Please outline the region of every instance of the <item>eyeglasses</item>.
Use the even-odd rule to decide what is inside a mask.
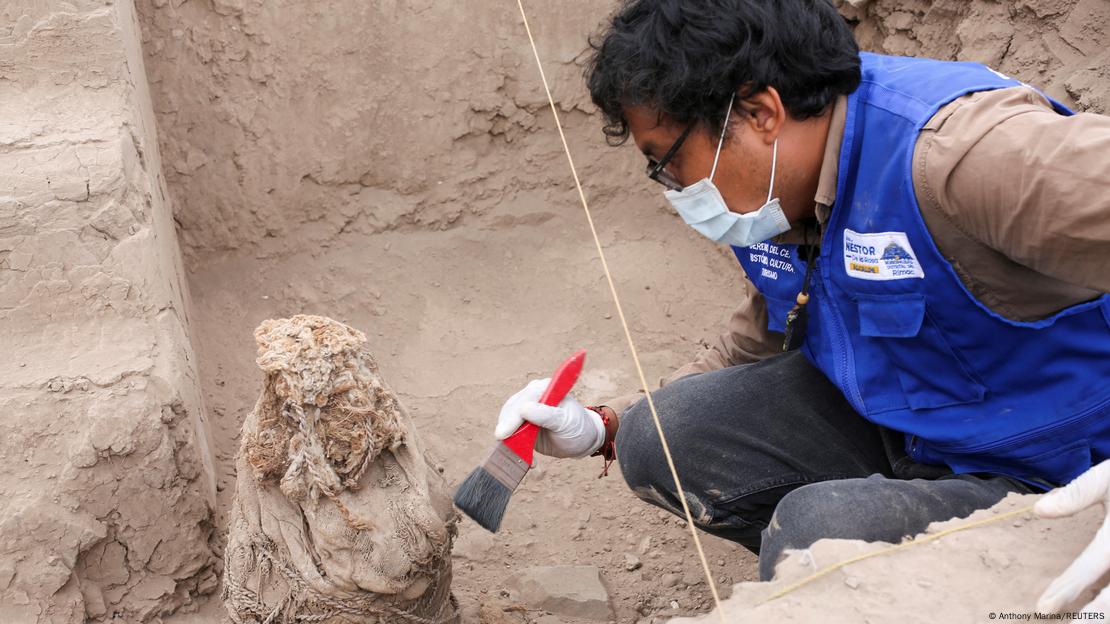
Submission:
[[[680,191],[685,187],[671,173],[665,170],[666,166],[681,146],[693,128],[695,124],[690,124],[679,136],[658,162],[649,156],[647,158],[648,162],[645,171],[650,179],[663,185],[670,190]]]

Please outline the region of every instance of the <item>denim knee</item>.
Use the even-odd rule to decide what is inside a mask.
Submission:
[[[622,474],[635,495],[644,501],[667,511],[681,518],[685,518],[682,502],[677,496],[672,475],[664,459],[656,427],[646,400],[641,400],[624,412],[617,435],[616,448]],[[755,525],[736,515],[717,508],[716,499],[721,494],[708,492],[696,472],[690,471],[683,478],[685,499],[695,526],[717,536],[740,543],[754,552],[758,552],[761,524]],[[697,452],[689,447],[697,436],[687,430],[668,437],[669,447],[677,463],[679,457]],[[665,406],[675,398],[664,395],[656,404]]]
[[[616,438],[616,452],[622,475],[629,487],[639,499],[681,516],[685,515],[676,494],[673,477],[666,463],[656,427],[646,399],[641,399],[623,413]],[[697,520],[710,522],[711,512],[702,496],[694,496],[701,488],[694,475],[688,475],[684,482],[688,502]],[[690,454],[682,435],[668,436],[669,448],[674,458]],[[666,392],[655,394],[657,407],[661,409],[669,409]]]
[[[836,533],[836,525],[842,525],[845,521],[842,512],[843,501],[832,491],[835,480],[804,485],[786,494],[776,506],[769,524],[762,532],[759,566],[760,581],[772,580],[774,569],[786,550],[807,548],[823,537],[830,537]]]
[[[783,497],[777,506],[768,527],[763,531],[760,567],[760,578],[769,578],[784,550],[807,548],[820,539],[826,538],[895,543],[922,531],[933,521],[967,516],[976,509],[988,507],[1015,487],[1008,479],[980,479],[969,475],[935,480],[905,480],[889,479],[877,474],[866,478],[829,480],[800,487]]]
[[[657,482],[656,471],[651,470],[651,459],[661,451],[653,421],[646,400],[642,399],[625,410],[621,417],[620,424],[615,440],[617,459],[623,476],[630,489],[643,500],[670,509],[670,505],[664,505],[663,497],[657,493],[666,486]]]

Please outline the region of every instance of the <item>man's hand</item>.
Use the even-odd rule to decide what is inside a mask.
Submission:
[[[536,443],[535,450],[542,454],[560,458],[589,456],[605,442],[605,428],[599,415],[585,408],[569,394],[555,407],[543,405],[539,401],[551,379],[532,380],[525,388],[510,397],[502,407],[495,433],[497,439],[502,440],[514,433],[526,420],[542,428]]]
[[[1092,541],[1063,574],[1053,581],[1038,600],[1036,611],[1054,613],[1073,601],[1088,587],[1100,578],[1110,567],[1110,516],[1107,516]],[[1072,515],[1096,503],[1102,503],[1105,511],[1110,503],[1110,459],[1091,468],[1065,487],[1046,494],[1035,504],[1034,511],[1040,517],[1051,518]],[[1095,599],[1084,607],[1084,612],[1110,612],[1110,588],[1104,588]]]

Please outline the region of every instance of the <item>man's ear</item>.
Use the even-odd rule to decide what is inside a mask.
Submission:
[[[739,101],[739,106],[747,118],[743,120],[760,139],[768,145],[772,144],[781,132],[787,116],[787,112],[778,92],[774,87],[768,86],[765,90],[744,96]],[[742,95],[738,91],[737,98]]]

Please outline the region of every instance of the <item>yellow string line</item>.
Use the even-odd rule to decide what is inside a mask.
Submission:
[[[651,396],[651,390],[647,382],[621,305],[620,300],[601,245],[559,117],[555,103],[543,68],[522,1],[517,2],[540,75],[572,173],[575,184],[616,308],[655,425],[687,522],[722,624],[726,624],[717,589],[700,541],[669,447],[664,435],[660,420]]]
[[[911,547],[928,543],[954,533],[991,524],[1016,516],[1032,512],[1033,505],[998,515],[954,527],[908,541],[883,549],[862,554],[829,566],[778,591],[758,604],[762,605],[782,597],[814,581],[848,565],[867,559]]]

